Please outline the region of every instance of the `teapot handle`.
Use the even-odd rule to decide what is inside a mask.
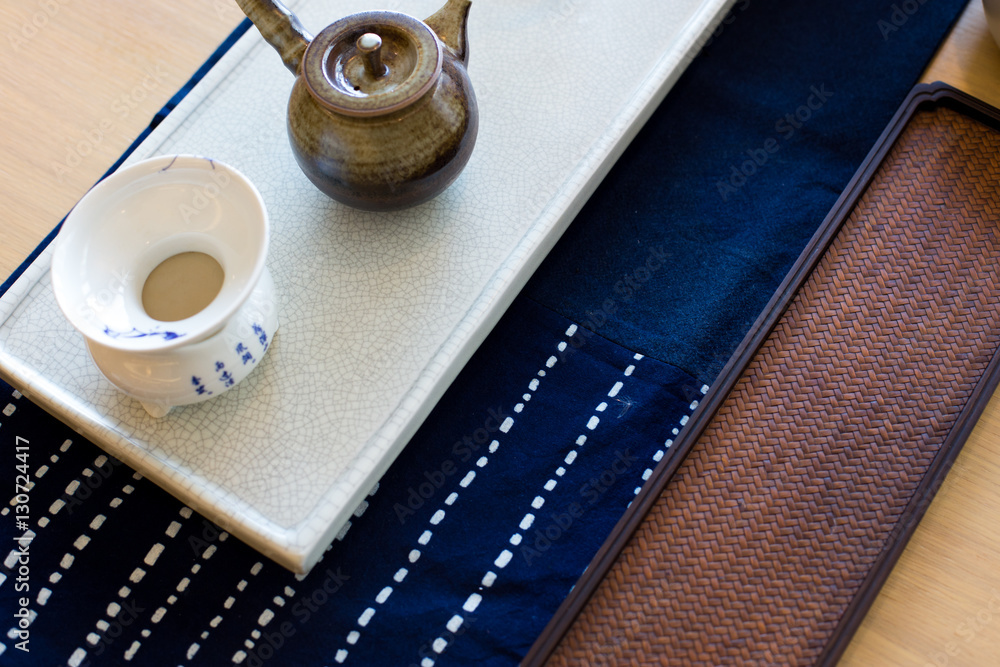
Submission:
[[[299,66],[306,48],[313,38],[303,27],[296,16],[279,0],[236,0],[238,5],[257,28],[263,37],[280,55],[285,65],[293,74],[298,75]]]

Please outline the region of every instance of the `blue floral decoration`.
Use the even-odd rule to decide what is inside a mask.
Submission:
[[[135,328],[127,332],[115,331],[106,326],[103,333],[111,338],[116,339],[120,338],[133,339],[151,337],[161,337],[166,341],[171,341],[187,335],[183,333],[178,333],[171,331],[154,331],[144,332]]]

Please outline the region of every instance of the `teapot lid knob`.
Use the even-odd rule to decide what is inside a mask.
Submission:
[[[349,16],[330,25],[315,37],[304,54],[302,65],[303,78],[312,96],[324,106],[336,112],[354,116],[374,116],[393,112],[407,106],[431,89],[441,72],[444,53],[438,38],[426,24],[405,14],[388,11],[372,11]]]
[[[359,37],[357,43],[359,50],[366,52],[371,52],[380,49],[382,44],[381,37],[374,33],[366,33]]]
[[[380,36],[374,33],[364,33],[356,42],[357,48],[363,57],[366,70],[369,76],[373,78],[378,78],[384,76],[388,70],[382,61],[381,54],[382,40]]]

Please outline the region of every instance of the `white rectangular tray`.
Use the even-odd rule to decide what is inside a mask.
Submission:
[[[469,15],[470,72],[480,106],[480,133],[471,161],[457,182],[433,202],[397,214],[360,213],[329,201],[299,172],[286,138],[285,109],[293,78],[254,28],[244,35],[129,159],[129,163],[157,154],[194,153],[222,160],[244,172],[261,190],[272,220],[272,241],[268,264],[279,288],[281,326],[267,357],[249,378],[227,394],[154,420],[136,402],[119,394],[91,364],[83,343],[56,308],[49,281],[50,252],[45,250],[0,300],[0,375],[61,419],[242,540],[293,571],[307,572],[397,455],[718,22],[734,0],[620,0],[616,2],[514,0],[502,3],[476,0]],[[293,9],[312,33],[342,16],[372,8],[365,0],[302,0]],[[435,12],[444,0],[397,0],[391,8],[422,18]]]

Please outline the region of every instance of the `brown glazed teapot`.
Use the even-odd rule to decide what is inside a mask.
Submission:
[[[478,130],[478,107],[466,68],[468,56],[466,26],[471,0],[448,0],[444,7],[424,21],[393,11],[360,12],[338,20],[313,37],[303,29],[298,19],[278,0],[237,0],[238,4],[296,77],[289,100],[287,126],[292,150],[302,170],[319,189],[339,202],[365,210],[392,210],[416,205],[438,195],[455,180],[470,158]]]

